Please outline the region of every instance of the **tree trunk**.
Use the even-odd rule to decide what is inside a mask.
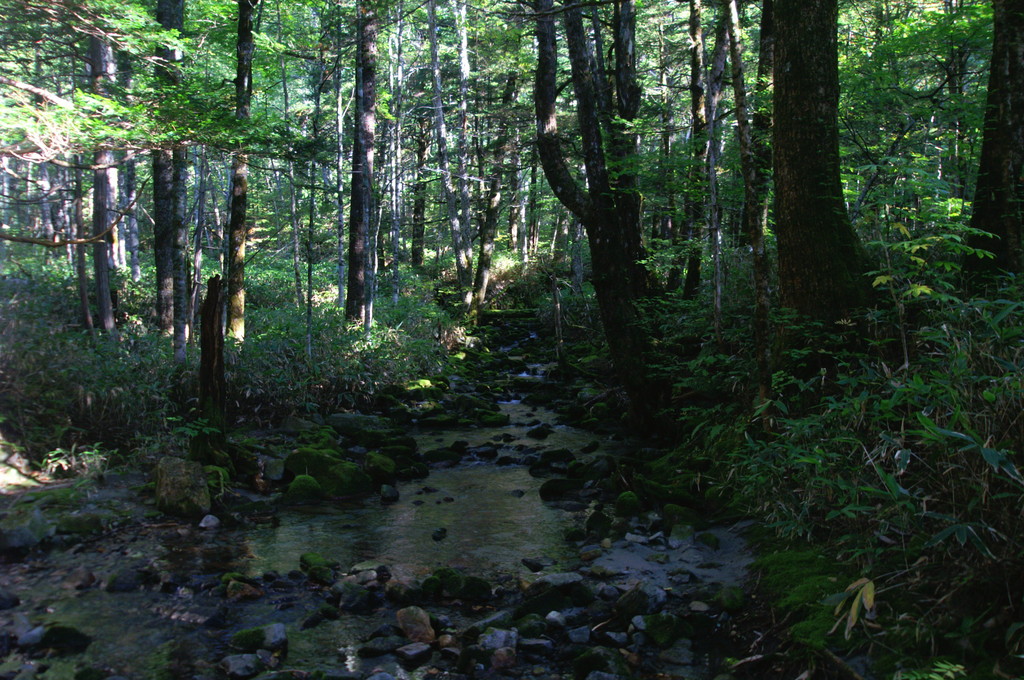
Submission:
[[[113,152],[105,149],[95,152],[93,159],[95,167],[93,181],[93,236],[100,236],[107,232],[113,220],[116,183]],[[109,252],[111,240],[108,234],[93,246],[93,260],[99,325],[113,337],[117,336],[111,293],[109,270]],[[93,92],[105,97],[107,88],[114,78],[114,65],[112,48],[96,37],[91,37],[89,52]]]
[[[362,1],[358,6],[355,125],[350,196],[348,274],[346,317],[349,321],[368,323],[367,272],[372,263],[371,254],[368,250],[373,216],[374,152],[376,128],[376,98],[377,36],[379,29],[379,20],[371,2]]]
[[[424,264],[426,199],[428,183],[425,173],[427,154],[429,143],[429,121],[425,118],[421,118],[419,122],[419,133],[416,139],[416,157],[415,176],[413,188],[413,205],[411,219],[411,262],[413,266],[420,267]]]
[[[764,230],[765,208],[767,204],[767,180],[764,168],[755,147],[754,134],[750,120],[742,58],[742,27],[740,22],[738,0],[728,0],[728,10],[730,23],[730,55],[736,111],[735,115],[739,134],[741,163],[744,186],[743,228],[751,247],[753,258],[753,285],[755,292],[754,335],[756,354],[758,393],[761,401],[767,399],[771,385],[771,374],[769,350],[769,310],[768,271],[764,243]],[[771,0],[766,0],[764,12],[771,13]],[[764,42],[766,20],[762,17],[762,42]]]
[[[617,0],[614,4],[615,111],[602,112],[595,61],[586,37],[579,6],[564,6],[565,25],[587,183],[586,190],[575,181],[563,154],[557,128],[557,53],[552,0],[536,0],[538,59],[535,90],[539,153],[548,181],[557,198],[583,223],[589,238],[594,272],[594,284],[604,329],[618,377],[630,397],[632,416],[641,421],[651,418],[663,395],[645,363],[650,341],[642,326],[638,303],[652,293],[652,282],[642,263],[646,256],[641,241],[640,200],[635,172],[621,169],[635,167],[636,137],[625,128],[637,115],[640,103],[635,64],[635,14],[632,0]],[[602,119],[617,121],[609,124],[607,151],[603,142]],[[619,171],[613,178],[608,168],[612,163]]]
[[[865,275],[867,261],[845,210],[840,179],[838,113],[837,0],[775,0],[776,40],[774,126],[775,221],[779,255],[779,277],[781,304],[815,320],[836,321],[868,301],[869,287]]]
[[[240,342],[245,339],[245,254],[248,228],[247,219],[248,197],[248,157],[243,151],[238,150],[233,153],[232,168],[232,191],[228,231],[227,331],[229,336]],[[238,17],[236,50],[237,62],[235,84],[236,108],[235,114],[237,119],[244,122],[249,120],[252,90],[252,61],[255,46],[253,32],[253,11],[259,0],[238,0]]]
[[[89,284],[86,257],[87,246],[79,243],[75,248],[76,273],[80,318],[83,327],[90,331],[94,331],[94,323],[89,301],[88,284]],[[76,157],[76,163],[74,185],[74,209],[75,235],[78,240],[83,240],[87,237],[84,210],[84,189],[83,174],[80,157]]]
[[[1024,266],[1024,253],[1022,249],[1022,224],[1024,220],[1024,0],[993,0],[994,18],[994,33],[981,155],[971,223],[971,227],[984,233],[970,236],[969,246],[994,253],[994,258],[970,257],[966,263],[967,272],[974,275],[991,275],[1003,271],[1019,274]]]
[[[462,290],[468,290],[471,282],[471,264],[466,256],[466,247],[463,241],[464,234],[459,214],[459,203],[451,173],[447,139],[447,129],[444,116],[439,52],[437,32],[436,9],[436,0],[428,0],[427,3],[433,89],[433,105],[435,120],[435,131],[438,149],[438,159],[442,180],[442,189],[455,257],[457,279]]]

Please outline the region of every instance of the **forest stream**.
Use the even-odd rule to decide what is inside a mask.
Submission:
[[[653,512],[612,517],[610,497],[591,482],[553,493],[541,487],[565,471],[564,451],[582,467],[625,453],[638,444],[627,437],[602,435],[562,425],[554,412],[521,400],[543,371],[533,367],[514,378],[497,402],[507,426],[441,429],[411,428],[418,450],[455,449],[465,453],[458,463],[431,466],[428,477],[397,482],[394,497],[271,506],[271,511],[240,513],[225,504],[200,524],[157,515],[138,498],[145,474],[109,472],[87,491],[81,507],[117,506],[133,520],[99,534],[39,547],[0,564],[0,600],[11,606],[0,613],[0,678],[345,678],[353,680],[491,676],[612,680],[623,676],[710,679],[728,670],[730,617],[740,602],[751,556],[741,536],[743,526],[669,527]],[[232,491],[236,501],[265,500],[248,491]],[[43,503],[26,494],[18,503]]]

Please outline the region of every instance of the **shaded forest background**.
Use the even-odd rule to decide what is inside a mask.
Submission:
[[[186,450],[189,438],[206,426],[195,400],[199,309],[210,276],[226,281],[227,401],[231,422],[253,426],[334,409],[372,409],[387,387],[445,371],[451,352],[472,350],[474,326],[489,309],[530,308],[559,341],[561,371],[604,384],[574,415],[582,425],[599,428],[623,414],[672,447],[641,463],[628,482],[653,506],[695,497],[757,517],[791,548],[764,562],[765,582],[792,621],[792,637],[814,655],[830,646],[865,647],[913,677],[1015,677],[1024,647],[1021,528],[1024,344],[1021,293],[1020,197],[1024,180],[1024,8],[1012,0],[921,0],[632,3],[626,0],[583,5],[299,0],[0,0],[0,291],[0,429],[4,456],[51,475],[74,475],[99,465],[143,464],[158,453]]]

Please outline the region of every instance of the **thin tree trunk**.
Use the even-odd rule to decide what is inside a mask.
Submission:
[[[744,181],[744,230],[753,252],[753,281],[755,293],[754,334],[756,356],[759,400],[763,401],[768,398],[771,385],[768,327],[769,308],[768,273],[764,243],[764,215],[767,202],[767,190],[765,174],[755,149],[754,134],[750,121],[742,59],[742,28],[739,15],[738,0],[727,0],[730,25],[730,57],[736,110],[735,114],[739,136],[742,173]],[[771,0],[767,0],[765,11],[771,12]],[[762,37],[765,23],[762,19]]]
[[[247,220],[248,198],[248,156],[241,149],[233,153],[232,168],[232,193],[228,231],[227,330],[229,336],[240,342],[245,338],[245,255],[248,227]],[[235,117],[244,124],[249,120],[252,91],[252,63],[255,46],[253,32],[253,11],[259,0],[237,0],[238,13],[236,49],[237,61],[235,84],[236,108]]]
[[[89,298],[89,284],[86,260],[87,246],[83,244],[75,245],[76,259],[76,273],[81,325],[90,332],[94,330],[94,325]],[[77,238],[82,241],[87,237],[84,210],[84,187],[82,165],[80,157],[76,157],[74,187],[74,218]]]
[[[373,6],[368,2],[362,1],[357,8],[358,16],[356,99],[356,126],[354,138],[350,214],[349,262],[346,316],[350,321],[361,321],[367,329],[372,322],[371,309],[369,305],[367,276],[372,276],[373,256],[370,244],[373,216],[374,158],[376,127],[376,101],[377,36],[379,29],[379,19]]]
[[[342,88],[341,69],[339,64],[335,69],[333,81],[336,101],[335,122],[336,148],[336,166],[335,171],[337,259],[337,292],[336,303],[339,308],[346,309],[347,262],[346,253],[345,220],[344,161],[345,157],[344,140],[344,120],[346,107],[344,103],[349,100],[342,97]],[[343,39],[343,22],[339,20],[336,36],[339,46]]]
[[[106,233],[112,221],[116,183],[113,151],[101,150],[94,153],[93,200],[93,236],[99,236]],[[107,333],[116,338],[117,333],[112,302],[109,272],[109,250],[111,242],[109,235],[93,245],[93,260],[99,324]],[[89,53],[93,90],[97,95],[105,96],[107,88],[114,78],[113,49],[96,37],[91,37]]]
[[[415,177],[413,187],[413,206],[411,220],[411,262],[413,266],[420,267],[424,265],[426,196],[428,184],[425,174],[426,159],[429,146],[429,121],[425,118],[421,118],[419,133],[416,139],[416,156]]]
[[[463,242],[463,234],[459,212],[459,203],[451,173],[447,139],[447,132],[442,101],[442,90],[436,15],[436,0],[427,0],[428,23],[433,81],[433,104],[435,119],[435,132],[437,140],[438,158],[442,179],[442,190],[454,249],[457,279],[462,290],[469,290],[471,272],[470,264],[465,256],[465,246]]]

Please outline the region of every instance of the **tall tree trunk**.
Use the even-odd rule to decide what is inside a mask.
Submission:
[[[468,45],[467,0],[456,0],[456,26],[459,43],[459,86],[457,156],[457,171],[458,177],[460,250],[456,257],[463,262],[463,271],[467,279],[463,283],[464,303],[467,309],[470,304],[472,293],[469,282],[472,271],[472,220],[469,175],[469,161],[470,147],[468,137],[469,76],[470,69]]]
[[[154,254],[156,274],[156,312],[158,329],[171,336],[176,332],[175,297],[175,285],[176,267],[179,255],[174,252],[180,241],[179,232],[183,227],[175,222],[180,211],[176,206],[179,187],[175,182],[181,179],[174,150],[161,148],[152,151],[153,173],[153,194]],[[157,80],[166,88],[171,89],[180,83],[179,63],[182,55],[171,47],[159,46],[156,55],[158,60],[156,70]],[[163,29],[182,31],[184,24],[184,0],[158,0],[156,8],[156,20]],[[178,357],[178,348],[175,340],[175,356]]]
[[[358,6],[355,127],[353,152],[349,226],[350,225],[346,316],[348,320],[368,324],[371,320],[368,315],[367,275],[372,262],[369,249],[373,216],[374,152],[376,129],[376,96],[377,38],[379,27],[379,19],[370,1],[362,0]]]
[[[419,121],[419,133],[416,138],[416,154],[415,177],[413,187],[413,206],[411,218],[411,262],[413,266],[420,267],[424,264],[426,199],[428,183],[425,173],[426,162],[429,145],[429,121],[422,117]]]
[[[605,333],[618,377],[630,397],[632,414],[638,420],[650,419],[663,396],[646,363],[650,340],[642,327],[639,302],[650,295],[653,283],[642,263],[646,256],[641,242],[640,199],[635,172],[621,170],[635,166],[636,137],[625,128],[636,118],[640,103],[640,89],[636,80],[635,49],[635,8],[632,0],[616,0],[614,5],[615,111],[602,112],[594,57],[587,40],[579,6],[564,6],[565,25],[587,183],[586,190],[576,182],[564,157],[557,128],[557,53],[552,0],[536,0],[538,63],[535,86],[539,152],[547,179],[557,198],[584,224],[589,240],[594,270],[594,283]],[[602,119],[615,121],[609,126],[607,148],[603,142]],[[619,171],[614,175],[608,171],[611,164]]]
[[[83,327],[90,331],[94,331],[94,323],[89,300],[89,285],[86,258],[87,247],[83,242],[75,246],[75,255],[76,273],[80,318]],[[87,238],[85,219],[83,170],[81,168],[81,158],[76,156],[76,164],[74,182],[74,209],[75,235],[79,242]]]
[[[462,290],[468,290],[471,282],[471,264],[466,256],[467,251],[459,211],[459,203],[450,169],[450,162],[447,139],[447,132],[442,101],[443,97],[437,30],[436,9],[436,0],[427,0],[428,20],[428,30],[430,43],[433,90],[433,106],[435,118],[435,129],[438,151],[438,158],[442,179],[442,189],[455,257],[457,279]]]
[[[244,151],[238,150],[233,153],[232,166],[232,191],[228,231],[227,334],[239,342],[245,339],[245,256],[248,226],[247,221],[248,197],[248,156]],[[253,11],[259,0],[238,0],[238,20],[237,25],[235,94],[236,100],[235,118],[244,122],[249,120],[252,92],[252,60],[255,46],[253,32]]]
[[[706,174],[704,170],[708,148],[706,136],[707,124],[705,50],[701,0],[690,0],[689,30],[690,42],[690,102],[691,124],[690,135],[691,159],[684,186],[684,205],[685,235],[681,229],[676,236],[675,245],[680,246],[685,240],[689,245],[690,251],[686,259],[686,275],[683,291],[684,298],[691,299],[696,295],[700,280],[700,266],[702,254],[701,240]],[[680,267],[676,265],[670,275],[669,287],[675,290],[680,284],[681,274]]]
[[[834,321],[867,302],[869,293],[866,258],[845,210],[840,179],[838,113],[837,0],[775,0],[776,43],[774,121],[775,228],[778,243],[781,304],[816,320]]]
[[[175,361],[179,363],[185,363],[189,321],[188,314],[188,292],[189,286],[187,250],[188,246],[187,192],[188,162],[186,148],[177,145],[172,154],[174,193],[174,209],[173,228],[174,240],[172,253],[173,279],[173,353]]]
[[[93,260],[99,325],[113,337],[117,336],[111,293],[109,270],[109,251],[111,240],[108,231],[113,222],[114,200],[116,181],[113,151],[101,150],[94,153],[93,200],[93,236],[107,235],[93,245]],[[97,37],[91,37],[89,51],[92,85],[93,92],[104,97],[114,78],[114,63],[112,48]]]
[[[345,150],[344,145],[344,121],[348,98],[342,98],[342,86],[341,68],[339,64],[335,69],[333,81],[336,102],[335,121],[336,151],[335,164],[336,221],[337,253],[337,290],[336,305],[342,309],[346,307],[347,263],[346,257],[344,169]],[[337,24],[336,37],[338,48],[346,37],[343,33],[345,24],[339,19]]]
[[[742,29],[739,13],[738,0],[727,0],[730,25],[730,57],[736,110],[735,114],[739,135],[742,173],[744,182],[743,228],[752,250],[753,258],[753,280],[755,295],[754,331],[759,399],[763,401],[768,398],[771,382],[771,373],[769,351],[769,306],[768,273],[764,243],[764,220],[767,201],[767,177],[756,149],[749,110],[742,58]],[[771,0],[766,0],[764,12],[771,12]],[[764,42],[766,20],[762,17],[762,42]]]
[[[395,21],[396,27],[392,47],[391,91],[393,122],[390,140],[391,144],[390,165],[391,173],[391,226],[392,300],[394,304],[398,303],[401,292],[400,259],[401,249],[401,229],[404,185],[402,143],[402,130],[404,115],[405,60],[402,47],[404,22],[404,13],[399,6]]]
[[[1024,265],[1024,252],[1022,248],[1022,226],[1024,222],[1024,0],[993,0],[994,18],[994,33],[985,117],[984,132],[971,227],[985,233],[971,236],[968,245],[994,253],[994,258],[971,257],[966,261],[967,272],[976,275],[989,275],[1004,271],[1020,274]]]

